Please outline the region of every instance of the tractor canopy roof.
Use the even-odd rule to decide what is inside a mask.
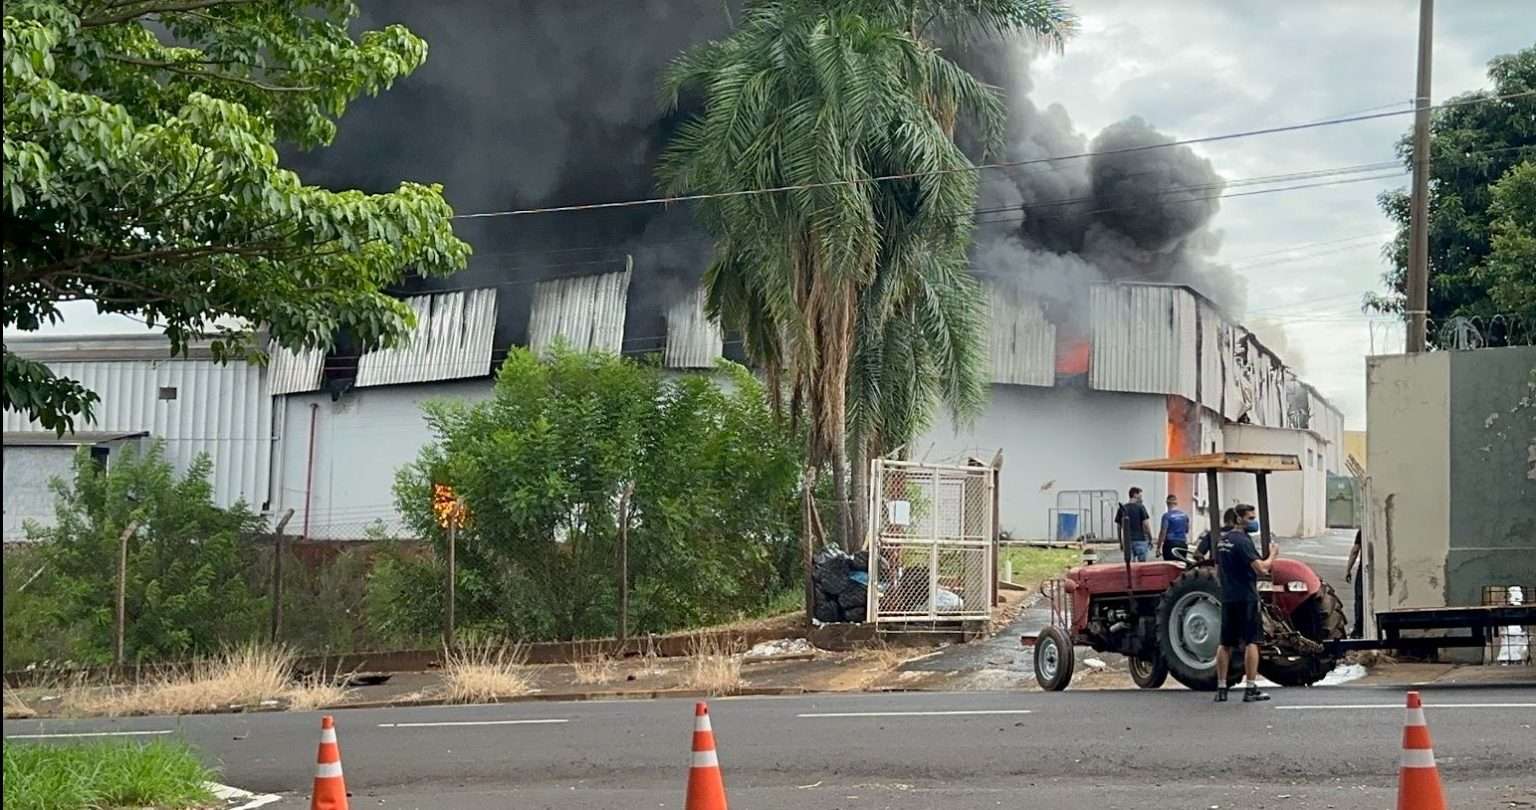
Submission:
[[[1196,474],[1214,472],[1263,473],[1303,470],[1299,458],[1292,454],[1252,453],[1242,452],[1220,452],[1190,456],[1125,462],[1119,466],[1123,470]]]

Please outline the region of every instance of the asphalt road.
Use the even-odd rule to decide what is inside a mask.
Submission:
[[[1271,704],[1212,704],[1209,695],[1184,691],[839,695],[714,700],[710,703],[727,787],[735,808],[1040,808],[1391,807],[1402,721],[1402,691],[1358,688],[1278,690]],[[357,808],[605,808],[680,807],[689,755],[691,701],[645,701],[336,711],[345,772]],[[318,738],[319,716],[309,712],[106,721],[6,721],[6,745],[95,738],[57,735],[137,733],[125,739],[184,738],[223,771],[224,781],[250,790],[287,794],[277,808],[304,807]],[[1536,807],[1536,689],[1531,687],[1425,691],[1429,722],[1453,807]]]

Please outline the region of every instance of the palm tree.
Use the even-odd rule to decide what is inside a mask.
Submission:
[[[920,38],[927,25],[956,26],[966,22],[994,30],[1018,30],[1030,9],[1060,7],[1044,0],[749,0],[741,24],[729,37],[685,51],[665,74],[664,95],[675,108],[685,96],[702,110],[680,125],[658,168],[664,190],[674,194],[714,194],[698,203],[697,217],[715,239],[715,253],[705,278],[712,313],[744,336],[749,356],[764,367],[773,390],[789,389],[791,417],[806,416],[806,540],[811,544],[818,523],[811,496],[820,467],[831,465],[840,536],[851,536],[845,460],[851,373],[857,355],[874,370],[888,357],[911,357],[914,371],[942,364],[956,372],[939,390],[970,391],[963,377],[976,368],[975,287],[963,271],[977,178],[952,135],[959,119],[970,118],[987,143],[998,143],[1005,113],[997,95]],[[898,403],[931,399],[933,374],[903,394],[879,382],[880,377],[858,374],[856,411],[887,433],[924,412]],[[911,351],[893,350],[904,336],[910,336]],[[1065,31],[1063,24],[1029,30]]]

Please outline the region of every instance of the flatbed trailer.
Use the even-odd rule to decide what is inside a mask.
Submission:
[[[1342,639],[1325,642],[1323,646],[1333,653],[1366,650],[1385,650],[1409,653],[1426,653],[1442,649],[1487,647],[1493,639],[1493,630],[1513,626],[1528,627],[1536,624],[1536,605],[1528,604],[1399,609],[1376,613],[1377,638],[1368,639]],[[1466,635],[1421,635],[1425,631],[1451,631],[1468,630]],[[1414,634],[1405,636],[1405,630]]]

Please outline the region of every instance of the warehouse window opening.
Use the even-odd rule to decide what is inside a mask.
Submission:
[[[159,387],[157,395],[157,399],[163,401],[173,401],[178,399],[178,391],[177,387]]]

